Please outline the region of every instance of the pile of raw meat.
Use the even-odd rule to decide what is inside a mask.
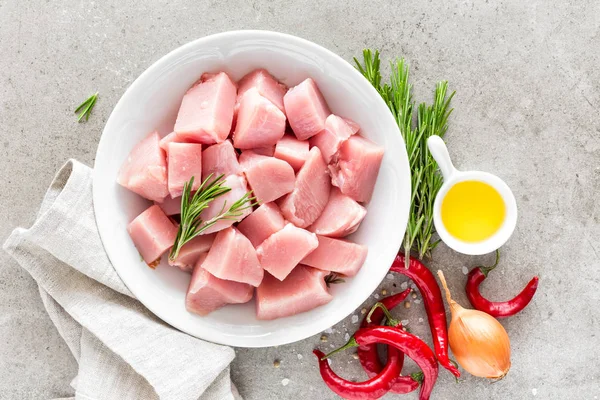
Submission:
[[[186,308],[203,316],[228,304],[249,302],[256,289],[256,311],[258,319],[271,319],[292,315],[312,309],[332,300],[324,279],[331,271],[346,276],[354,276],[362,266],[367,254],[367,247],[340,238],[355,232],[367,213],[362,204],[371,198],[384,152],[382,148],[358,134],[359,126],[352,121],[332,114],[314,81],[309,78],[289,90],[265,70],[254,70],[235,84],[226,73],[206,74],[184,95],[173,132],[161,139],[157,132],[151,133],[134,148],[119,172],[118,183],[155,203],[130,223],[128,229],[135,245],[148,265],[156,266],[175,241],[178,228],[177,224],[184,184],[194,176],[194,191],[207,176],[224,174],[229,192],[215,199],[201,214],[203,222],[218,215],[224,204],[230,205],[251,190],[261,206],[247,209],[238,221],[222,220],[184,246],[175,260],[168,260],[170,264],[192,274],[186,298]]]

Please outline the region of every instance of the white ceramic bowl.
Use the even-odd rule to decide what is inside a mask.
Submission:
[[[404,143],[392,115],[376,91],[351,65],[335,54],[313,43],[290,35],[265,31],[235,31],[208,36],[189,43],[171,52],[149,67],[127,90],[114,109],[103,132],[96,155],[93,194],[97,223],[104,246],[116,270],[129,289],[150,311],[169,324],[196,337],[218,343],[242,347],[268,347],[297,341],[318,333],[340,321],[364,302],[385,276],[401,243],[408,217],[410,189],[410,174]],[[331,288],[334,298],[329,304],[291,317],[262,322],[255,318],[254,302],[242,305],[229,305],[205,317],[186,312],[184,298],[190,275],[163,263],[154,271],[143,263],[126,230],[127,224],[151,203],[115,183],[119,168],[135,144],[151,131],[156,130],[163,135],[171,133],[182,96],[203,72],[224,70],[234,79],[239,79],[248,72],[259,67],[265,68],[290,87],[309,77],[315,79],[333,113],[351,118],[361,125],[362,134],[386,149],[372,201],[368,205],[368,213],[360,228],[350,239],[368,246],[368,258],[357,276]]]

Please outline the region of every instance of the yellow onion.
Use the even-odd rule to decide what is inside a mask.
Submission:
[[[511,366],[510,357],[510,343],[508,335],[504,328],[495,318],[484,312],[476,310],[464,308],[452,299],[442,271],[438,271],[438,275],[442,283],[451,312],[452,316],[448,331],[449,345],[457,361],[466,371],[475,376],[493,379],[501,379],[507,374]]]

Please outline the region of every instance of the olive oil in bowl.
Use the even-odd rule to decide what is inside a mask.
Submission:
[[[484,182],[473,180],[468,180],[454,184],[443,198],[441,206],[441,216],[442,222],[449,234],[461,241],[472,243],[483,241],[493,236],[501,227],[506,216],[506,207],[502,197],[495,188]]]
[[[439,166],[444,182],[437,195],[434,204],[433,217],[436,231],[442,241],[451,248],[463,254],[478,255],[489,253],[499,248],[509,239],[515,228],[518,215],[516,201],[513,193],[503,180],[492,174],[480,171],[459,171],[453,166],[447,149],[442,139],[434,135],[428,138],[428,148]]]

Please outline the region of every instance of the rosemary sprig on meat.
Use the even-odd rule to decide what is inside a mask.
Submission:
[[[223,205],[219,213],[214,217],[205,221],[200,217],[201,212],[206,209],[212,201],[230,191],[231,189],[223,185],[224,181],[224,175],[220,175],[215,179],[211,181],[212,173],[202,183],[195,193],[191,194],[194,180],[193,176],[184,186],[181,203],[181,221],[175,241],[170,253],[169,257],[172,261],[177,257],[182,247],[191,240],[200,235],[209,228],[221,220],[235,220],[242,215],[245,210],[255,205],[255,198],[251,196],[251,191],[247,193],[228,207],[226,201]]]

